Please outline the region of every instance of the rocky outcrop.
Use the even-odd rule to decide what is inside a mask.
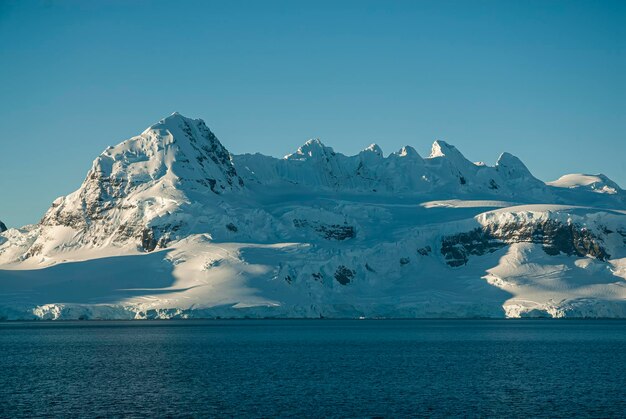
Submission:
[[[149,252],[154,250],[155,249],[157,245],[157,241],[155,237],[153,229],[145,228],[142,232],[142,245],[143,249]]]
[[[216,178],[208,176],[204,179],[196,179],[199,183],[206,185],[207,184],[214,193],[219,193],[227,188],[219,178],[223,179],[229,187],[238,186],[243,186],[244,182],[238,175],[231,158],[230,154],[213,133],[205,124],[203,120],[191,120],[177,114],[179,121],[179,125],[187,138],[188,144],[195,152],[195,159],[202,169],[208,168],[211,163],[221,170],[223,176]],[[207,172],[215,171],[212,167],[207,170]],[[206,180],[206,184],[200,181]]]
[[[299,228],[310,228],[319,234],[323,238],[327,240],[336,240],[341,241],[356,237],[356,232],[354,227],[346,224],[342,225],[338,224],[331,224],[331,225],[315,221],[311,221],[304,219],[294,219],[293,222],[294,227]]]
[[[342,285],[346,285],[349,284],[354,277],[356,273],[355,271],[343,265],[340,265],[335,272],[334,276],[337,281],[338,282]]]
[[[470,254],[478,256],[493,252],[501,248],[507,244],[495,237],[487,231],[477,227],[476,229],[454,235],[443,237],[441,247],[441,253],[444,255],[446,262],[449,266],[456,267],[464,265],[468,262]]]
[[[7,229],[6,225],[1,221],[0,222],[0,233],[6,231]]]
[[[470,231],[442,237],[441,251],[448,265],[454,267],[465,265],[468,261],[470,255],[482,255],[493,252],[507,245],[515,243],[529,243],[540,244],[545,252],[550,255],[567,254],[581,257],[590,256],[602,260],[607,260],[610,256],[605,249],[600,238],[592,233],[588,228],[574,223],[566,223],[555,220],[549,219],[535,222],[525,222],[491,223],[474,229]]]
[[[422,256],[427,256],[432,253],[432,249],[431,246],[425,246],[425,247],[417,249],[417,253]]]

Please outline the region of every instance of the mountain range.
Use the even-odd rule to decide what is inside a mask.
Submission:
[[[315,138],[282,159],[258,154],[232,155],[203,122],[174,113],[132,138],[105,150],[96,159],[79,189],[54,201],[39,223],[11,229],[0,222],[0,319],[105,319],[279,317],[378,318],[401,317],[626,317],[626,193],[605,175],[568,174],[548,184],[536,178],[517,157],[504,152],[493,166],[469,161],[451,144],[435,140],[430,155],[422,158],[411,145],[387,155],[374,143],[353,157],[338,153]]]

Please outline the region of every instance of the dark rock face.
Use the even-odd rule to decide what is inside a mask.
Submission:
[[[354,226],[335,224],[330,225],[314,221],[309,221],[305,219],[294,219],[293,222],[295,228],[311,228],[319,234],[323,238],[327,240],[336,240],[340,241],[356,237]]]
[[[0,222],[0,232],[3,232],[7,230],[7,228],[5,224],[1,221]]]
[[[159,226],[145,227],[141,230],[139,238],[141,246],[145,251],[150,252],[158,248],[165,248],[175,234],[180,228],[179,224],[167,224]],[[130,238],[134,237],[136,229],[135,227],[129,227],[123,224],[117,230],[118,237],[123,237]]]
[[[350,269],[343,265],[340,265],[337,269],[334,275],[335,279],[342,285],[346,285],[349,284],[354,277],[356,272],[355,271]]]
[[[142,232],[141,244],[144,250],[145,250],[149,252],[153,251],[156,247],[157,245],[157,241],[155,238],[154,230],[149,228],[145,228]]]
[[[232,223],[228,223],[226,226],[227,230],[228,230],[232,232],[237,232],[238,230],[238,228]]]
[[[227,149],[222,145],[210,129],[201,121],[197,124],[197,128],[201,135],[202,141],[198,142],[193,134],[193,130],[187,121],[183,119],[181,128],[189,140],[189,143],[197,153],[196,160],[198,164],[204,168],[206,161],[210,160],[218,166],[222,171],[229,186],[238,185],[243,187],[243,180],[239,177],[235,168],[232,162],[231,156]],[[210,189],[215,193],[220,194],[219,190],[216,188],[217,184],[216,179],[208,178],[204,180],[208,182]],[[225,189],[224,185],[219,185],[222,190]]]
[[[96,164],[89,172],[79,192],[77,202],[69,202],[65,200],[53,203],[40,222],[44,226],[53,226],[57,225],[71,227],[77,230],[87,232],[94,227],[101,228],[97,238],[95,235],[89,238],[92,244],[96,244],[101,238],[115,237],[116,240],[122,241],[129,238],[134,238],[140,241],[144,249],[147,249],[143,242],[146,235],[142,223],[130,223],[118,225],[110,222],[111,214],[117,209],[133,212],[137,209],[136,205],[127,203],[120,206],[120,200],[126,196],[128,190],[136,186],[136,182],[131,182],[127,179],[118,179],[101,171],[101,167]]]
[[[572,225],[561,226],[554,224],[545,225],[545,233],[550,239],[548,243],[544,243],[543,249],[547,254],[554,255],[561,253],[570,255],[585,256],[589,255],[601,260],[607,260],[610,256],[600,244],[599,239],[592,234],[588,229]]]
[[[482,255],[493,252],[507,245],[515,243],[533,243],[543,245],[543,250],[550,255],[557,255],[561,253],[582,257],[591,256],[601,260],[607,260],[610,256],[602,246],[601,240],[584,227],[576,224],[567,224],[552,220],[546,220],[541,222],[531,223],[521,223],[491,224],[466,232],[444,237],[442,241],[441,252],[444,256],[448,265],[454,267],[465,265],[468,261],[470,255]]]
[[[53,203],[40,222],[43,225],[57,225],[66,226],[78,229],[86,228],[91,222],[105,219],[109,211],[115,207],[115,201],[125,195],[125,191],[132,185],[126,180],[122,180],[109,177],[104,174],[95,167],[94,170],[90,170],[80,190],[80,196],[81,206],[80,211],[66,209],[63,203]]]
[[[425,246],[425,247],[417,249],[417,253],[422,256],[426,256],[430,254],[432,251],[432,250],[431,246]]]
[[[479,227],[469,232],[460,233],[456,235],[444,237],[442,240],[441,253],[445,256],[446,262],[449,266],[456,267],[466,264],[469,259],[469,255],[481,255],[493,252],[506,245],[506,244],[491,235]]]
[[[316,230],[326,239],[329,240],[331,239],[340,241],[352,238],[354,238],[356,235],[354,227],[345,225],[338,225],[333,225],[328,226],[324,225],[320,225]]]
[[[25,259],[38,255],[43,249],[43,245],[41,244],[36,244],[32,246],[28,249],[28,250],[24,256]]]

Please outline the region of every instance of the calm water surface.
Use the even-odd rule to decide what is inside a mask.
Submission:
[[[626,321],[366,320],[234,320],[224,321],[72,322],[0,323],[0,417],[61,416],[66,417],[89,416],[305,416],[396,417],[400,416],[539,417],[626,417]]]

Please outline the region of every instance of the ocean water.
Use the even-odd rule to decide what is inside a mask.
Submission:
[[[486,320],[197,320],[189,321],[86,322],[40,322],[0,323],[0,417],[56,416],[61,417],[167,416],[272,417],[398,417],[407,416],[450,417],[626,417],[626,321]]]

